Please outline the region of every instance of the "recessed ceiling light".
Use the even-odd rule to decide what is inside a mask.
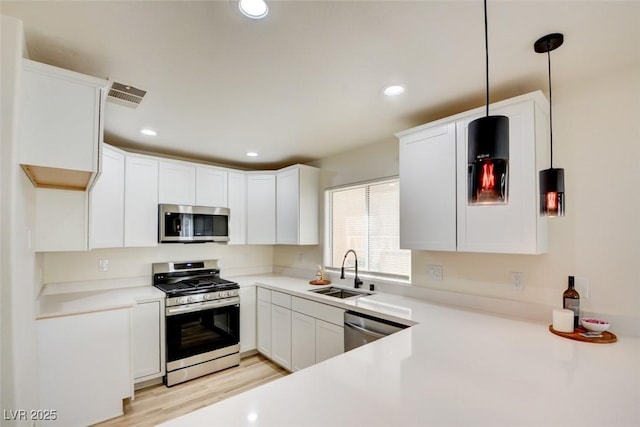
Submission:
[[[390,86],[386,86],[383,90],[383,93],[387,96],[396,96],[401,94],[405,92],[405,88],[403,86],[399,85],[388,85]]]
[[[246,153],[246,156],[251,157],[257,157],[259,153],[250,151]]]
[[[145,135],[152,136],[156,136],[157,134],[157,132],[153,130],[148,128],[143,128],[145,129],[141,129],[140,132],[141,133]]]
[[[246,16],[253,19],[260,19],[265,17],[268,13],[269,9],[265,1],[261,0],[239,0],[239,8],[242,13]]]

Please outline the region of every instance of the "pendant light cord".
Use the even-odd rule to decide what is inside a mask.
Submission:
[[[489,117],[489,66],[488,43],[488,31],[487,8],[487,0],[484,0],[484,19],[485,41],[485,51],[486,85],[486,116]]]
[[[549,119],[550,125],[550,168],[553,169],[553,123],[552,116],[553,118],[552,111],[552,98],[551,71],[550,52],[551,48],[550,41],[547,49],[548,59],[548,67],[549,89],[549,97],[550,117],[550,121]]]

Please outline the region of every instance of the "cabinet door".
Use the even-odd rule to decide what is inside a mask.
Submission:
[[[148,247],[157,246],[158,226],[158,161],[153,158],[126,154],[125,164],[125,194],[124,241],[125,247]]]
[[[228,206],[230,210],[229,228],[230,232],[230,239],[229,244],[246,244],[247,212],[247,178],[246,174],[239,172],[228,172]]]
[[[196,199],[195,189],[196,187],[196,168],[193,166],[176,162],[164,161],[159,161],[159,180],[158,195],[159,203],[165,204],[186,205],[195,205]]]
[[[55,251],[86,251],[88,243],[88,196],[87,192],[41,188],[36,189],[35,237],[34,250],[38,252]]]
[[[299,226],[300,222],[299,209],[299,169],[291,169],[283,172],[279,172],[276,176],[277,183],[276,198],[277,237],[276,243],[281,244],[299,244]]]
[[[240,353],[256,349],[256,309],[256,287],[252,285],[250,286],[240,288],[240,302],[241,306],[240,315]]]
[[[250,174],[247,178],[247,244],[275,244],[276,240],[276,177],[272,174]]]
[[[272,322],[271,303],[260,299],[258,299],[257,304],[257,350],[261,353],[270,358],[272,354]]]
[[[536,254],[546,251],[546,240],[541,230],[546,230],[546,220],[538,215],[538,206],[536,158],[536,133],[534,115],[534,104],[532,100],[493,109],[492,114],[508,116],[509,122],[508,204],[492,205],[469,205],[467,201],[467,143],[468,125],[475,117],[458,122],[457,143],[458,166],[457,189],[458,197],[457,222],[458,250],[472,252]]]
[[[90,193],[90,248],[103,248],[122,247],[124,243],[124,190],[125,168],[125,155],[121,152],[103,144],[102,157],[102,170]]]
[[[127,308],[36,320],[37,336],[38,401],[42,408],[49,408],[57,410],[57,420],[50,423],[53,425],[68,426],[87,426],[121,415],[123,411],[122,400],[133,396],[133,384],[131,368],[131,324],[130,309]]]
[[[400,247],[406,249],[456,251],[456,126],[454,122],[445,125],[427,129],[400,138]]]
[[[316,335],[315,333],[316,343],[315,347],[316,349],[316,363],[323,361],[340,354],[344,353],[344,328],[340,326],[317,319],[316,320]]]
[[[272,304],[271,307],[272,319],[272,352],[271,356],[272,360],[279,364],[286,369],[291,370],[291,310],[277,305]]]
[[[140,381],[149,379],[162,375],[161,346],[161,321],[163,321],[161,310],[161,305],[159,301],[150,302],[137,304],[132,310],[133,351],[134,369],[134,381]]]
[[[310,316],[296,312],[292,312],[291,317],[291,362],[292,370],[295,371],[308,367],[316,363],[316,319]]]
[[[195,204],[199,206],[222,207],[228,207],[227,182],[228,172],[221,169],[200,166],[196,168],[196,191]]]
[[[24,70],[22,74],[19,122],[19,162],[23,164],[68,170],[97,172],[99,148],[101,141],[101,124],[100,120],[103,92],[109,82],[48,65],[24,59]]]

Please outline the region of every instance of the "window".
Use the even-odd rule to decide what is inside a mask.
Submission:
[[[399,182],[397,178],[325,190],[326,212],[325,266],[340,269],[347,250],[352,249],[357,253],[359,272],[364,272],[376,276],[408,280],[410,276],[411,264],[411,251],[399,249]],[[350,255],[345,266],[354,267],[354,258]]]

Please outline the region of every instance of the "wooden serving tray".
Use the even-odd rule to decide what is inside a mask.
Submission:
[[[309,284],[314,285],[326,285],[331,284],[331,281],[329,280],[311,280],[309,283]]]
[[[579,334],[582,333],[590,332],[582,327],[578,327],[574,332],[569,333],[557,331],[553,329],[552,325],[549,325],[549,331],[556,335],[575,340],[584,342],[597,343],[602,344],[613,343],[617,341],[617,336],[609,331],[603,331],[601,337],[585,337]]]

